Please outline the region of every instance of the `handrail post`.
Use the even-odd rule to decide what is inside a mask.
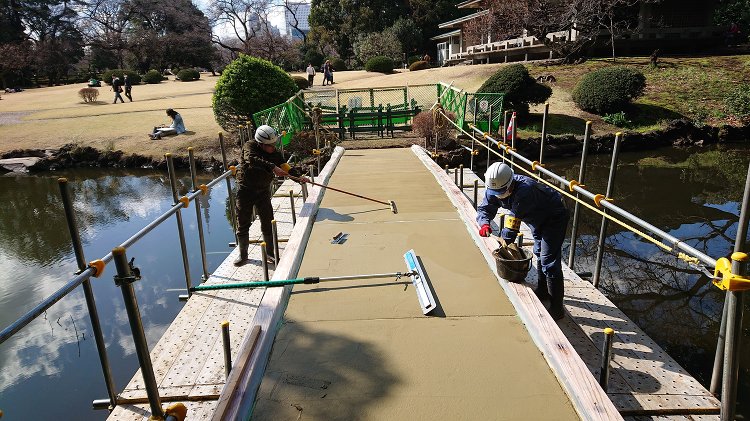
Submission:
[[[509,111],[505,110],[503,114],[503,131],[501,135],[502,137],[502,143],[505,143],[507,140],[507,130],[509,119]],[[502,149],[502,156],[505,157],[506,151],[505,153],[505,149]]]
[[[596,289],[599,286],[602,262],[607,229],[608,227],[608,219],[605,214],[602,218],[596,256],[595,266],[592,279],[593,285]],[[615,177],[618,164],[619,151],[622,138],[622,133],[618,132],[615,136],[613,147],[612,157],[605,198],[604,200],[610,199],[613,193]],[[602,211],[607,214],[607,208]]]
[[[182,301],[188,299],[191,295],[190,289],[192,286],[187,249],[181,212],[181,209],[175,213],[180,244],[186,283],[186,288],[187,294],[179,297]],[[174,205],[179,203],[175,169],[172,155],[168,153],[164,155],[166,156],[168,170]]]
[[[516,148],[517,130],[518,123],[517,119],[517,115],[514,111],[514,113],[511,118],[512,129],[511,130],[511,147],[515,152]],[[514,156],[512,153],[510,159],[511,163],[515,162],[514,161]]]
[[[232,367],[231,345],[230,336],[229,325],[230,325],[229,321],[223,321],[221,324],[223,346],[224,354],[225,374],[225,378],[229,377]]]
[[[94,295],[90,280],[89,278],[82,282],[88,312],[92,326],[93,333],[109,399],[109,407],[113,409],[116,404],[116,391],[113,379],[106,349],[106,343],[104,339]],[[84,271],[87,266],[70,196],[68,188],[68,179],[59,177],[58,181],[67,223],[70,234],[74,252],[79,270]]]
[[[576,248],[578,227],[579,221],[580,203],[576,200],[574,207],[570,245],[568,260],[568,266],[572,269],[574,269],[574,264]],[[579,170],[579,176],[577,181],[583,185],[586,171],[588,149],[591,131],[592,122],[587,120],[586,124],[582,150],[581,162]],[[580,199],[580,193],[576,192],[576,199]]]
[[[151,410],[151,415],[157,419],[164,419],[164,414],[162,408],[157,384],[150,356],[146,337],[143,327],[133,284],[137,279],[133,274],[127,260],[125,247],[115,247],[112,252],[118,275],[114,277],[116,285],[120,287],[122,293],[139,363],[145,386]]]
[[[235,240],[235,246],[237,243],[237,227],[235,203],[230,177],[226,177],[226,182],[229,201],[231,223]],[[220,132],[218,134],[222,158],[223,170],[225,172],[229,170],[226,149],[223,134],[224,133]]]
[[[261,251],[261,260],[264,278],[263,277],[264,281],[269,281],[269,271],[267,257],[267,244],[266,242],[262,242],[260,243]]]
[[[549,104],[548,102],[544,104],[543,118],[542,121],[541,135],[540,144],[539,161],[538,161],[540,165],[543,164],[544,147],[546,138],[546,126],[549,109]],[[541,170],[538,174],[541,176],[542,175]]]
[[[464,188],[464,186],[463,188],[464,180],[464,169],[463,164],[460,164],[459,167],[459,172],[460,170],[459,177],[459,186],[462,193]]]
[[[487,156],[486,169],[489,168],[490,164],[490,153],[492,146],[491,142],[488,137],[486,140],[487,142]],[[492,108],[491,103],[488,107],[488,129],[487,133],[491,133],[492,110]]]
[[[607,393],[610,374],[610,367],[614,330],[611,328],[604,328],[604,340],[601,352],[601,362],[599,376],[599,383],[603,390]]]
[[[472,172],[474,169],[474,157],[475,143],[476,139],[474,135],[472,134],[471,136],[472,140],[472,144],[471,149],[472,149],[470,157],[470,168]],[[477,99],[475,94],[473,101],[473,126],[476,127],[477,119],[477,111],[478,113],[477,104]]]
[[[278,230],[277,226],[277,222],[275,219],[271,221],[272,229],[272,237],[274,253],[274,268],[278,267],[278,263],[280,258],[279,251]]]
[[[293,190],[289,190],[290,206],[292,220],[293,226],[296,225],[296,216],[295,201],[294,194]]]
[[[202,279],[204,281],[208,280],[209,276],[208,270],[205,241],[203,227],[201,212],[201,206],[198,197],[196,197],[195,201],[196,216],[202,265],[203,272]],[[189,146],[188,151],[192,185],[192,192],[195,192],[199,190],[199,186],[197,180],[197,171],[193,148]]]
[[[478,208],[478,184],[479,180],[477,179],[474,180],[473,191],[473,202],[475,210]]]

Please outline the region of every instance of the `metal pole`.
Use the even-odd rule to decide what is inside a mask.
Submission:
[[[744,293],[740,291],[729,291],[725,303],[727,312],[722,381],[721,420],[735,420],[740,351],[741,347],[743,310],[744,306],[743,299]],[[748,255],[742,251],[746,246],[746,242],[750,212],[750,167],[747,173],[742,205],[738,223],[738,227],[732,259],[732,273],[743,276],[748,274],[747,266]]]
[[[543,162],[543,158],[544,146],[546,138],[546,125],[549,109],[549,103],[545,103],[544,107],[542,124],[540,144],[539,163],[542,164]],[[541,171],[540,174],[541,176]]]
[[[302,184],[301,186],[301,190],[303,201],[304,202],[306,202],[308,195],[307,185],[306,184]]]
[[[88,311],[92,326],[93,333],[109,399],[109,405],[112,409],[116,404],[116,391],[111,371],[97,308],[93,291],[89,277],[82,283]],[[87,266],[76,220],[74,215],[74,211],[68,188],[68,180],[65,178],[58,179],[65,214],[78,267],[80,271],[86,270]]]
[[[176,218],[179,238],[182,256],[187,292],[187,296],[181,296],[180,299],[184,299],[189,298],[191,294],[190,289],[192,286],[187,249],[182,218],[180,210],[175,213]],[[176,206],[179,202],[178,195],[176,177],[172,154],[168,153],[165,156],[167,160],[167,164],[170,181],[174,203]]]
[[[162,420],[164,416],[161,406],[158,388],[153,369],[148,346],[142,323],[136,296],[134,291],[133,284],[137,279],[133,275],[127,261],[126,250],[122,247],[115,247],[112,252],[117,271],[115,278],[115,284],[120,287],[122,293],[135,346],[135,347],[149,402],[152,416]]]
[[[517,118],[515,112],[514,113],[511,118],[512,129],[511,133],[511,148],[515,151],[516,147],[515,147],[517,135],[517,127],[518,123]],[[512,153],[511,156],[510,160],[513,164],[514,160],[514,156]]]
[[[314,167],[313,165],[309,165],[310,180],[314,183],[315,181],[314,175],[315,175],[314,171]]]
[[[474,160],[475,140],[476,142],[475,136],[471,135],[472,140],[472,144],[471,149],[472,149],[470,157],[470,168],[473,172],[474,168]],[[473,114],[473,126],[476,126],[477,120],[478,109],[477,108],[477,100],[476,95],[473,100],[474,111]]]
[[[274,253],[275,253],[274,260],[274,268],[278,267],[278,263],[280,258],[279,251],[278,231],[277,226],[277,222],[275,219],[271,221],[272,227],[272,237]]]
[[[609,378],[612,347],[614,332],[613,328],[604,328],[604,341],[601,353],[601,363],[599,375],[599,383],[603,390],[607,393]]]
[[[574,206],[574,210],[571,235],[570,244],[568,263],[568,266],[572,269],[574,268],[575,252],[576,251],[577,235],[579,220],[580,204],[577,200]],[[580,168],[579,169],[579,176],[577,181],[582,184],[584,184],[587,160],[588,149],[591,131],[591,121],[587,121],[586,124],[583,142]],[[580,199],[580,194],[576,191],[576,198]]]
[[[231,344],[230,340],[229,321],[223,321],[221,324],[222,335],[224,355],[225,371],[225,378],[229,377],[232,367]]]
[[[457,185],[458,185],[459,181],[458,170],[458,168],[454,168],[454,184]]]
[[[507,130],[509,119],[509,111],[505,110],[503,114],[504,114],[503,121],[503,131],[501,135],[502,137],[502,143],[505,143],[507,140]],[[505,149],[502,149],[502,156],[505,157]]]
[[[235,239],[235,244],[237,244],[237,225],[236,216],[235,203],[230,177],[227,177],[226,180],[229,202],[230,211],[230,215],[233,232]],[[225,172],[229,170],[225,145],[223,134],[224,133],[220,132],[218,134],[222,156],[223,170]]]
[[[450,174],[449,165],[445,165],[444,169],[446,173],[446,174]]]
[[[487,143],[487,153],[486,168],[489,168],[490,164],[490,151],[492,146],[491,142],[489,138],[486,139]],[[487,133],[491,133],[492,110],[492,108],[491,103],[488,107],[488,129]]]
[[[725,299],[723,307],[722,315],[718,337],[715,357],[713,367],[709,392],[718,397],[721,389],[722,371],[724,352],[726,333],[726,326],[728,309],[729,293],[728,290],[725,295]]]
[[[474,181],[473,192],[473,200],[475,211],[478,207],[478,179],[475,179]]]
[[[197,197],[194,201],[195,205],[197,225],[199,240],[202,265],[203,272],[202,279],[204,281],[208,280],[209,277],[206,253],[205,241],[202,220],[200,202]],[[192,185],[192,191],[195,192],[200,190],[197,180],[197,172],[193,148],[189,146],[188,151]]]
[[[459,167],[459,183],[460,189],[463,193],[464,177],[464,173],[463,168],[464,170],[463,164],[460,164]]]
[[[269,281],[269,271],[267,259],[267,252],[266,248],[267,246],[266,242],[262,242],[260,245],[261,249],[262,259],[262,265],[264,277],[264,281]]]
[[[294,194],[293,190],[289,190],[290,206],[291,213],[293,226],[296,225],[296,214],[295,203]]]
[[[592,281],[595,288],[598,288],[600,280],[600,275],[607,229],[608,227],[608,218],[604,215],[602,219],[599,237],[594,271]],[[613,192],[614,184],[618,161],[619,150],[622,138],[622,133],[617,131],[614,141],[611,164],[606,192],[604,200],[611,198]],[[607,213],[606,208],[603,212]]]

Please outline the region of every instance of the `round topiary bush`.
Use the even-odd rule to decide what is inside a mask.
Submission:
[[[95,88],[91,87],[87,87],[79,90],[78,94],[85,103],[92,103],[96,102],[99,94],[99,90]]]
[[[150,70],[144,75],[142,79],[144,83],[151,84],[157,84],[161,82],[161,81],[165,79],[161,74],[159,71],[155,70],[151,69],[153,70]]]
[[[551,88],[545,85],[538,83],[535,79],[531,77],[527,69],[522,64],[514,64],[502,68],[485,81],[477,92],[484,93],[504,93],[503,108],[512,110],[517,113],[517,118],[523,120],[528,116],[529,110],[529,104],[539,104],[544,102],[551,96],[552,92]]]
[[[309,85],[307,78],[300,76],[294,76],[292,77],[296,85],[299,90],[304,89],[308,89]]]
[[[342,59],[337,57],[333,57],[328,59],[331,63],[331,65],[335,71],[343,71],[347,70],[346,62]]]
[[[645,87],[645,77],[640,71],[623,66],[616,66],[596,70],[585,75],[578,83],[573,91],[572,97],[577,106],[583,110],[601,115],[621,111],[633,100],[642,95]]]
[[[215,117],[220,126],[229,131],[233,131],[242,122],[251,121],[254,113],[284,102],[297,92],[297,87],[293,79],[283,70],[269,61],[243,54],[226,66],[217,82],[212,99],[212,104]]]
[[[368,60],[365,66],[365,70],[369,72],[392,73],[394,67],[394,63],[392,59],[388,57],[382,56],[377,56]]]
[[[421,60],[413,63],[409,66],[409,70],[412,71],[416,71],[429,69],[430,67],[429,63],[426,61],[421,61]]]
[[[117,76],[122,81],[124,75],[127,74],[131,84],[136,85],[141,82],[141,76],[136,72],[128,70],[118,69],[114,69],[112,70],[108,70],[103,73],[101,77],[102,81],[111,86],[113,76]]]
[[[177,77],[179,80],[185,82],[192,81],[200,79],[200,73],[198,70],[189,68],[187,69],[183,69],[178,72]]]

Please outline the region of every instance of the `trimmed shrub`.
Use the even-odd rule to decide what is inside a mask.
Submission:
[[[114,69],[112,70],[108,70],[103,73],[101,77],[101,81],[105,82],[107,85],[111,85],[113,76],[117,76],[122,81],[124,75],[127,74],[131,84],[135,85],[140,84],[141,80],[141,76],[136,72],[128,70],[118,69]]]
[[[185,82],[192,81],[200,79],[200,72],[195,69],[187,68],[189,69],[182,69],[177,73],[177,77],[180,81]]]
[[[297,87],[293,79],[283,70],[269,61],[243,54],[226,66],[217,82],[212,99],[212,106],[217,123],[226,131],[235,131],[240,122],[251,121],[254,113],[284,102],[297,92]]]
[[[527,69],[522,64],[514,64],[502,68],[485,81],[477,92],[484,93],[504,93],[504,108],[513,110],[517,112],[517,118],[523,120],[528,116],[529,110],[529,104],[537,104],[545,102],[551,95],[552,91],[550,87],[539,83],[531,77]]]
[[[729,113],[734,116],[740,119],[745,119],[750,118],[750,84],[743,84],[734,89],[725,99],[725,104]]]
[[[342,59],[337,57],[333,57],[328,59],[329,60],[330,60],[332,66],[335,71],[343,71],[347,70],[346,62]]]
[[[583,110],[602,115],[603,114],[622,111],[632,100],[642,96],[645,86],[645,77],[640,71],[623,66],[614,66],[593,71],[585,75],[578,83],[573,91],[572,97],[577,106]]]
[[[420,60],[410,64],[409,69],[411,71],[416,71],[429,69],[430,67],[429,63],[425,61]]]
[[[86,103],[91,103],[95,102],[98,98],[99,94],[99,90],[95,88],[90,87],[86,87],[79,90],[78,94],[82,99]]]
[[[166,79],[166,78],[162,76],[160,72],[152,69],[147,72],[143,77],[143,81],[148,84],[157,84]]]
[[[365,66],[365,70],[369,72],[392,73],[394,68],[394,63],[392,59],[388,57],[382,56],[377,56],[368,60]]]
[[[297,86],[298,90],[302,89],[306,89],[310,86],[306,77],[298,76],[293,76],[292,78]]]

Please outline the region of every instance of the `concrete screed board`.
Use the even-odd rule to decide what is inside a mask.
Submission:
[[[413,287],[408,278],[360,280],[294,286],[253,411],[254,420],[512,420],[556,420],[579,419],[573,406],[518,317],[449,199],[430,173],[409,149],[347,150],[330,180],[330,186],[397,203],[399,214],[393,215],[388,207],[331,191],[325,193],[306,249],[299,276],[329,276],[406,271],[403,254],[412,247],[422,261],[439,306],[430,316],[423,316]],[[331,238],[341,231],[350,235],[344,244],[330,244]]]

